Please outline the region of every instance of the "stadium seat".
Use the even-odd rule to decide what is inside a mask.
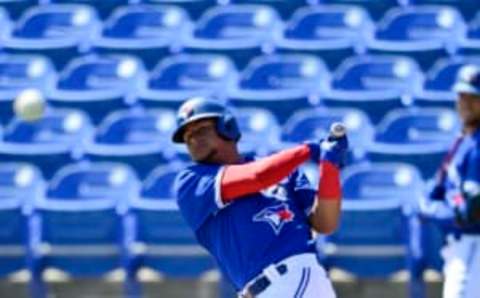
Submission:
[[[285,20],[291,17],[292,13],[299,8],[303,6],[307,5],[311,2],[307,0],[291,0],[287,1],[281,0],[230,0],[229,3],[234,4],[248,4],[267,5],[275,9],[281,16]]]
[[[40,1],[41,0],[0,0],[0,8],[5,10],[9,12],[8,13],[10,17],[16,20],[17,19],[22,15],[24,11],[33,6],[37,5]]]
[[[415,93],[414,105],[422,107],[442,107],[455,108],[456,96],[452,89],[456,79],[458,71],[461,67],[467,64],[473,64],[480,65],[480,55],[478,56],[455,56],[448,58],[441,59],[435,63],[435,64],[426,75],[423,87],[416,95]]]
[[[474,15],[478,10],[478,1],[474,0],[409,0],[410,4],[417,5],[446,5],[454,7],[460,11],[466,20],[471,20],[474,16]]]
[[[196,20],[208,9],[212,7],[217,5],[217,0],[140,0],[141,3],[151,4],[158,5],[158,4],[163,5],[173,5],[182,8],[187,11],[190,17]]]
[[[140,84],[140,81],[145,79],[146,73],[142,64],[139,60],[131,56],[113,55],[89,55],[75,58],[71,61],[59,75],[58,79],[48,86],[46,96],[50,104],[57,107],[63,107],[79,109],[87,113],[95,124],[100,123],[103,118],[109,113],[115,110],[127,107],[134,99],[136,87]]]
[[[102,19],[106,19],[116,7],[123,5],[127,5],[129,2],[129,0],[49,0],[50,3],[67,4],[82,4],[94,6],[96,10],[99,14]]]
[[[239,150],[241,154],[264,156],[280,148],[280,133],[281,129],[277,119],[272,113],[267,110],[256,108],[241,108],[233,111],[242,135],[239,144]]]
[[[388,10],[399,5],[402,0],[318,0],[319,3],[324,4],[336,5],[340,4],[355,5],[360,6],[367,10],[373,19],[377,20],[381,18],[385,13]]]
[[[466,32],[466,25],[461,15],[455,8],[446,6],[409,6],[391,9],[377,25],[374,35],[367,39],[367,45],[369,52],[374,53],[387,54],[406,55],[411,57],[416,60],[425,71],[431,67],[435,61],[439,59],[455,52],[459,42]]]
[[[400,109],[392,111],[386,115],[382,121],[377,127],[374,141],[368,149],[367,157],[371,160],[377,162],[393,161],[409,163],[415,165],[421,172],[425,180],[431,178],[436,171],[451,144],[460,130],[459,120],[456,114],[453,110],[445,108],[421,108],[417,109]]]
[[[365,37],[373,31],[374,25],[367,12],[359,6],[318,5],[320,6],[306,7],[297,10],[279,33],[275,35],[275,47],[279,52],[312,54],[321,57],[331,70],[335,69],[344,59],[357,53],[365,52]]]
[[[346,59],[333,74],[329,90],[327,90],[322,98],[323,103],[328,107],[347,107],[359,109],[363,111],[369,116],[372,123],[377,124],[386,113],[391,110],[411,104],[411,97],[415,90],[420,89],[423,79],[423,74],[414,60],[401,56],[376,56],[368,55],[366,56],[357,56]]]
[[[238,77],[238,73],[232,61],[226,56],[211,54],[181,54],[168,57],[161,61],[150,74],[147,80],[142,81],[137,94],[139,103],[145,107],[164,108],[170,108],[177,109],[185,99],[196,96],[214,96],[220,100],[224,100],[227,87],[235,84]]]
[[[128,271],[131,278],[135,278],[138,270],[143,267],[151,268],[168,278],[178,277],[189,278],[197,278],[204,273],[215,268],[212,257],[199,245],[192,230],[188,227],[180,213],[174,197],[173,188],[175,177],[183,164],[172,164],[155,168],[144,181],[140,196],[135,197],[129,208],[127,232],[130,236],[126,244],[130,259]]]
[[[258,57],[252,60],[241,74],[236,85],[228,91],[228,99],[231,104],[236,107],[255,107],[264,108],[271,111],[278,118],[280,123],[284,123],[289,116],[298,109],[305,108],[318,103],[319,96],[329,83],[330,75],[324,63],[316,57],[308,55],[285,54],[283,55],[267,55]]]
[[[473,20],[469,23],[467,31],[465,38],[461,39],[460,46],[459,52],[462,54],[473,54],[480,55],[480,12],[478,12]]]
[[[4,51],[10,53],[24,53],[39,54],[47,56],[52,60],[58,70],[66,64],[68,60],[84,51],[88,49],[91,37],[98,26],[98,20],[95,10],[91,7],[83,5],[62,5],[45,5],[32,7],[26,11],[11,30],[0,39]]]
[[[86,141],[85,150],[87,158],[93,161],[102,161],[123,162],[129,164],[136,172],[139,177],[143,178],[155,167],[174,157],[174,148],[169,145],[172,132],[176,125],[175,120],[175,113],[170,110],[154,110],[150,111],[134,110],[127,110],[114,112],[107,116],[103,122],[97,128],[95,134],[92,138]]]
[[[19,92],[27,88],[33,88],[44,91],[46,86],[52,82],[56,77],[56,73],[53,66],[49,60],[41,56],[33,55],[16,55],[0,54],[0,124],[6,125],[13,117],[13,101]]]
[[[109,166],[99,165],[69,165],[56,173],[49,185],[48,196],[43,197],[35,202],[32,215],[29,219],[30,235],[28,246],[29,252],[29,264],[32,277],[32,289],[36,290],[35,297],[45,297],[45,285],[41,275],[46,269],[55,268],[67,273],[73,278],[84,277],[99,277],[123,266],[124,255],[122,247],[123,239],[123,226],[122,217],[126,209],[122,210],[122,202],[126,202],[133,193],[138,193],[139,182],[135,191],[134,175],[124,167],[116,165]]]
[[[102,53],[116,53],[136,55],[137,57],[141,58],[148,69],[152,69],[158,62],[172,51],[179,48],[180,37],[183,32],[192,26],[188,16],[185,11],[177,7],[173,6],[135,5],[129,5],[117,8],[111,16],[105,21],[102,29],[100,35],[94,38],[92,42],[95,51]]]
[[[23,269],[27,269],[26,257],[27,229],[27,217],[29,212],[31,212],[31,206],[34,200],[43,193],[44,186],[44,182],[39,170],[30,164],[20,163],[6,163],[2,162],[0,165],[0,222],[2,226],[0,234],[0,277],[4,277]]]
[[[185,35],[182,42],[184,51],[191,53],[211,53],[227,55],[231,58],[239,69],[243,69],[252,58],[261,54],[272,42],[272,33],[274,29],[281,25],[281,19],[273,8],[261,5],[228,5],[226,6],[217,6],[206,11],[196,23],[195,28]]]
[[[306,141],[319,140],[325,138],[329,135],[331,123],[340,122],[344,123],[348,131],[350,147],[349,161],[359,161],[364,158],[369,142],[373,141],[374,128],[367,115],[359,110],[348,108],[317,108],[313,109],[304,109],[292,114],[292,115],[284,125],[282,129],[282,141],[287,144],[298,144]]]
[[[3,8],[2,6],[2,2],[0,0],[0,33],[3,34],[4,34],[10,30],[12,25],[13,25],[10,19],[8,10]]]
[[[423,183],[419,172],[412,166],[396,163],[375,164],[363,163],[344,168],[342,176],[344,193],[342,205],[342,215],[339,229],[333,234],[327,237],[319,246],[325,258],[323,263],[327,269],[338,268],[348,272],[361,279],[389,278],[395,273],[409,269],[408,262],[412,256],[408,241],[410,231],[404,207],[408,202],[422,197]]]
[[[37,166],[42,172],[45,178],[50,179],[55,172],[66,163],[71,162],[81,157],[82,149],[82,140],[88,137],[92,132],[92,127],[87,116],[79,111],[73,110],[52,110],[47,110],[47,114],[38,121],[28,122],[21,121],[20,119],[14,118],[5,129],[3,139],[0,143],[0,160],[5,161],[18,161],[31,163]]]

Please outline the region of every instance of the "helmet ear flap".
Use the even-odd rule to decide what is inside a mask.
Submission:
[[[232,114],[228,112],[226,112],[223,116],[218,118],[217,123],[217,131],[220,136],[225,139],[230,141],[234,141],[236,142],[240,139],[241,135],[238,125],[236,120]]]

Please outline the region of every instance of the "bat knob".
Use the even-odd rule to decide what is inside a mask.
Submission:
[[[345,135],[347,131],[346,127],[343,123],[339,122],[334,122],[330,127],[330,136],[334,138],[340,138],[344,136]]]

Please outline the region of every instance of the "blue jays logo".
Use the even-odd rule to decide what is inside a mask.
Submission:
[[[195,102],[191,101],[188,101],[182,105],[179,110],[178,114],[178,118],[183,119],[187,119],[192,116],[192,115],[194,111]]]
[[[285,224],[289,222],[293,221],[295,215],[289,208],[287,204],[283,203],[281,204],[267,207],[262,210],[253,217],[253,221],[258,222],[266,222],[273,228],[274,232],[278,235]]]

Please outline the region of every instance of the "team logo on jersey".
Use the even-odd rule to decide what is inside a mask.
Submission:
[[[282,184],[282,180],[279,184],[276,184],[269,187],[261,191],[261,194],[267,197],[275,199],[284,202],[288,200],[288,195],[286,187]]]
[[[289,222],[293,221],[295,215],[289,208],[287,204],[283,203],[279,205],[271,206],[267,207],[262,210],[253,217],[253,221],[258,222],[265,222],[269,224],[273,228],[274,232],[278,235],[285,224]]]

